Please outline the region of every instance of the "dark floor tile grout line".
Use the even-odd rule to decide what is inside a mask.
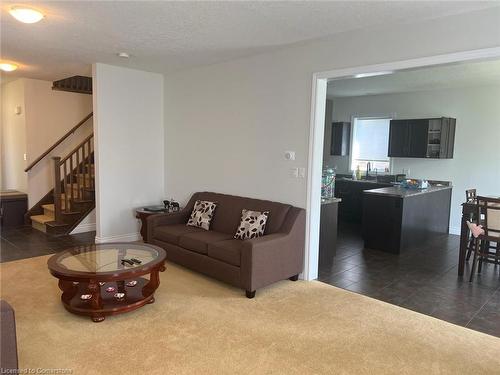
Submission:
[[[471,318],[466,324],[465,327],[468,327],[469,325],[473,320],[484,308],[493,298],[493,297],[497,292],[496,290],[485,303],[477,310]]]

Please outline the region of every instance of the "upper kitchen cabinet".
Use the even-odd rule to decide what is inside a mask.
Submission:
[[[420,119],[396,120],[391,120],[390,125],[388,156],[393,157],[432,158],[453,158],[456,119],[441,117],[443,118]]]
[[[330,154],[340,156],[348,156],[349,154],[350,145],[351,123],[349,122],[333,122],[332,124],[331,147]]]

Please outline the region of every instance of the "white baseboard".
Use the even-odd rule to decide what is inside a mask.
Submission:
[[[137,233],[122,234],[124,235],[106,236],[102,237],[96,236],[95,238],[95,242],[98,243],[119,242],[132,242],[142,240],[142,238],[139,232],[135,232]]]
[[[88,232],[95,231],[96,229],[96,223],[81,223],[75,228],[73,230],[70,234],[74,234]]]

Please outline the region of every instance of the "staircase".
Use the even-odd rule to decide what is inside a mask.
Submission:
[[[84,76],[75,76],[63,79],[53,82],[52,90],[65,91],[86,94],[92,94],[92,78]]]
[[[69,234],[95,207],[95,174],[93,146],[93,134],[90,134],[65,157],[52,157],[54,181],[54,188],[50,191],[36,204],[31,208],[25,216],[25,221],[37,230],[53,235],[60,235]]]

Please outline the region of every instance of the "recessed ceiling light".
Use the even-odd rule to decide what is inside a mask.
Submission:
[[[11,8],[9,12],[14,18],[21,22],[30,24],[38,22],[44,18],[44,15],[39,11],[31,8],[16,6]]]
[[[0,70],[7,72],[11,72],[16,70],[19,67],[15,64],[9,63],[0,63]]]
[[[392,74],[395,72],[393,71],[382,71],[380,72],[362,73],[354,75],[354,78],[362,78],[378,76]]]
[[[131,56],[128,53],[124,52],[119,52],[117,55],[118,57],[127,59]]]

